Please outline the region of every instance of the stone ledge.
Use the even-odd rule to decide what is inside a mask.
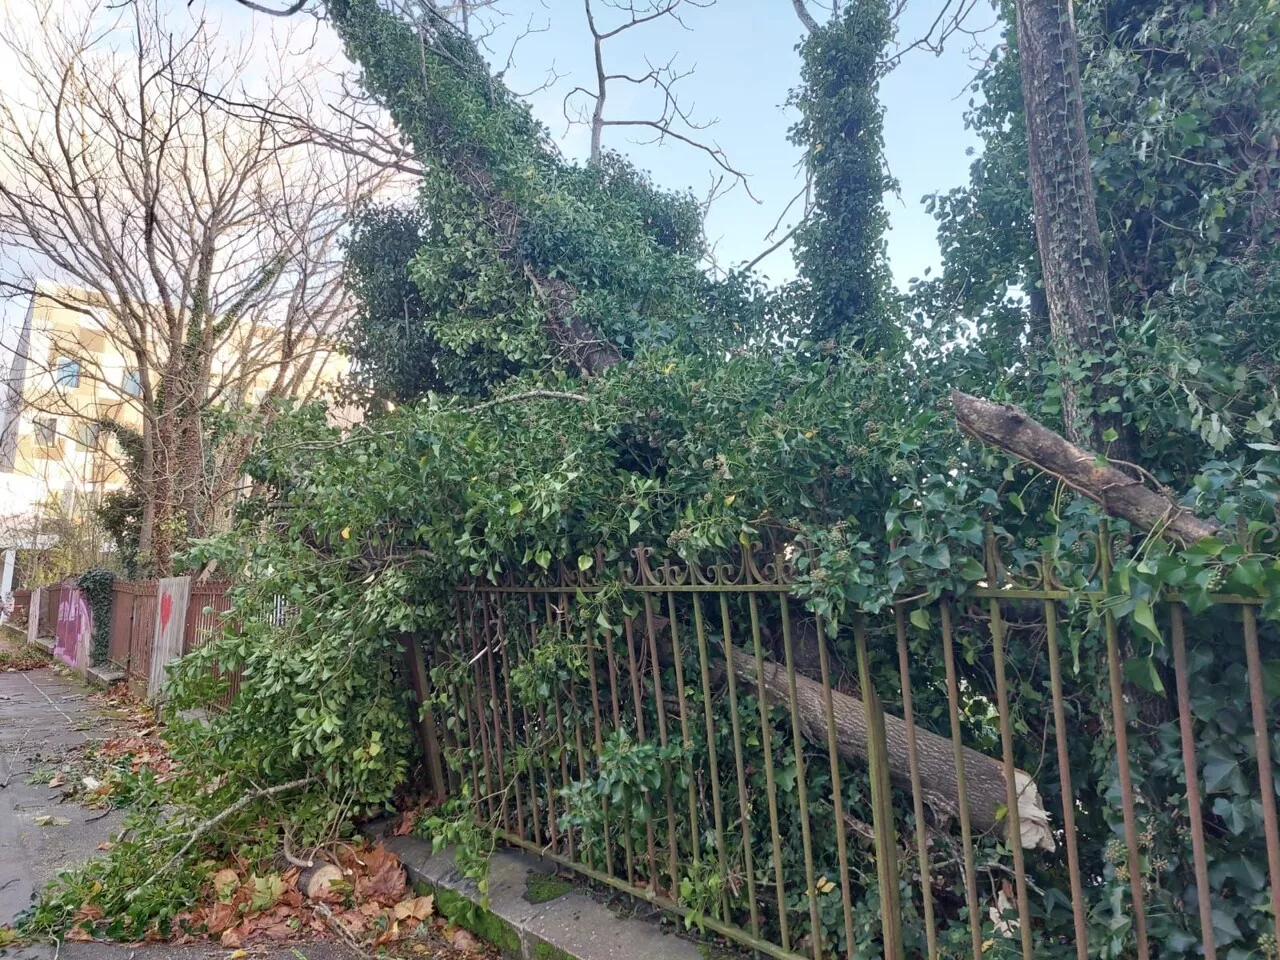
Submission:
[[[440,914],[499,947],[510,960],[702,960],[705,954],[694,943],[663,932],[656,923],[639,919],[624,919],[576,888],[539,904],[526,898],[530,874],[553,874],[555,864],[531,854],[501,849],[491,857],[488,876],[488,903],[485,907],[475,884],[458,871],[450,848],[433,854],[431,844],[414,837],[383,837],[386,848],[395,853],[404,866],[411,882],[436,896]]]
[[[43,650],[51,656],[53,656],[56,642],[54,638],[46,637],[38,637],[33,641],[34,645]]]
[[[113,664],[108,663],[88,668],[87,675],[89,682],[106,689],[126,678],[127,674]]]

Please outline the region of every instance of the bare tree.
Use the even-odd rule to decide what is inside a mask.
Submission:
[[[252,431],[211,431],[208,418],[215,409],[237,410],[267,422],[280,399],[312,389],[333,348],[333,335],[349,310],[337,245],[349,213],[393,174],[354,151],[338,152],[271,121],[271,114],[296,115],[299,103],[318,102],[311,72],[286,55],[258,58],[279,70],[279,78],[257,75],[253,45],[233,55],[198,18],[169,23],[160,0],[140,0],[121,9],[95,5],[63,17],[42,8],[29,30],[6,23],[3,40],[18,78],[0,93],[0,241],[7,249],[0,286],[8,296],[39,297],[79,316],[79,328],[59,350],[76,355],[80,375],[92,382],[99,409],[134,408],[142,421],[143,550],[161,573],[169,569],[175,544],[204,532],[232,495],[255,437]],[[107,355],[126,359],[129,384],[94,360]],[[256,82],[271,91],[255,101],[246,91]],[[53,377],[48,403],[66,386]],[[253,102],[253,111],[228,107]],[[33,356],[36,367],[51,357]]]
[[[895,68],[909,52],[920,49],[938,56],[943,53],[949,39],[957,35],[975,38],[990,29],[995,23],[988,23],[975,29],[969,19],[979,5],[979,0],[929,0],[934,6],[934,14],[924,32],[904,40],[898,39],[885,52],[880,66],[886,71]],[[839,0],[818,1],[810,0],[790,0],[797,17],[809,34],[818,31],[822,26],[819,16],[827,20],[840,16],[841,8]],[[889,0],[889,16],[895,24],[900,21],[912,0]],[[810,6],[820,11],[816,17]]]
[[[719,172],[710,189],[707,204],[719,193],[727,176],[730,187],[740,184],[754,200],[746,174],[733,165],[721,146],[704,133],[718,121],[700,121],[681,99],[676,86],[694,70],[676,67],[677,55],[661,63],[646,57],[642,73],[608,68],[606,61],[606,44],[632,30],[665,18],[688,29],[682,17],[687,9],[705,9],[715,5],[713,0],[582,0],[592,42],[595,84],[590,88],[578,84],[563,97],[563,111],[567,122],[588,124],[590,131],[590,164],[600,163],[605,128],[635,128],[648,136],[642,143],[662,143],[671,139],[704,154]],[[611,117],[606,110],[612,84],[626,84],[656,92],[659,102],[653,116]]]

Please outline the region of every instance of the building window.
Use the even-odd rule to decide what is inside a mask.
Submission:
[[[57,384],[74,390],[79,386],[81,374],[81,365],[79,360],[71,357],[59,357],[55,365],[55,380]]]
[[[36,441],[40,446],[51,447],[55,445],[57,437],[57,421],[55,417],[36,417],[32,420]]]
[[[141,377],[138,371],[131,369],[126,369],[123,376],[122,386],[124,394],[130,397],[137,397],[141,395],[142,389]]]
[[[77,432],[77,441],[81,447],[92,450],[97,448],[99,439],[99,425],[96,423],[81,424]]]

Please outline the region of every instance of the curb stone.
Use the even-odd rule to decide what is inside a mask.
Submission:
[[[509,960],[704,960],[704,952],[694,943],[663,932],[657,924],[641,919],[623,918],[576,888],[541,903],[531,903],[526,896],[531,874],[550,875],[555,865],[529,853],[501,849],[491,857],[488,876],[488,903],[485,907],[474,882],[464,877],[456,867],[451,847],[433,853],[431,843],[411,836],[382,836],[384,846],[399,858],[411,882],[422,892],[434,894],[441,915],[497,946]],[[388,824],[368,830],[376,838]]]

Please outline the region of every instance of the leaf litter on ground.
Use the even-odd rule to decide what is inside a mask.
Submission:
[[[410,885],[398,858],[381,844],[361,843],[357,845],[341,844],[307,870],[293,866],[281,871],[255,872],[247,862],[229,862],[210,869],[198,903],[175,917],[170,941],[181,944],[211,939],[225,949],[238,950],[256,943],[281,942],[338,936],[363,950],[428,954],[458,952],[474,955],[497,956],[493,948],[437,915],[433,896],[418,894]],[[109,921],[92,901],[80,907],[68,940],[93,940]],[[322,871],[329,880],[318,885],[310,880]]]

